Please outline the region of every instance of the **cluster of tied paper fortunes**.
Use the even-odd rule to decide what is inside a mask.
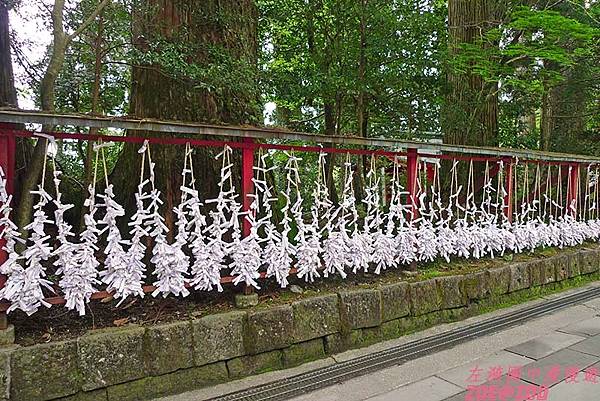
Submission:
[[[141,178],[136,195],[136,210],[128,223],[129,231],[124,237],[119,229],[119,221],[126,215],[123,207],[116,202],[112,186],[105,175],[106,189],[96,194],[95,185],[88,187],[84,230],[77,238],[63,214],[74,205],[62,203],[60,192],[61,172],[53,168],[54,187],[49,192],[40,184],[34,194],[37,198],[32,222],[26,227],[29,237],[23,254],[16,253],[16,246],[22,239],[10,218],[12,198],[7,194],[4,173],[0,171],[0,235],[9,258],[0,266],[0,273],[8,276],[6,285],[0,292],[0,298],[11,302],[9,312],[18,309],[30,315],[43,306],[51,306],[43,299],[58,290],[47,278],[47,269],[53,265],[59,278],[58,285],[68,308],[83,314],[93,293],[104,288],[121,301],[129,297],[143,297],[146,280],[154,281],[154,296],[188,296],[190,288],[202,291],[222,291],[220,276],[230,274],[234,282],[259,288],[258,279],[262,270],[282,287],[286,287],[291,268],[295,268],[299,278],[311,283],[317,278],[361,272],[379,272],[417,261],[431,261],[439,257],[449,261],[451,257],[476,258],[528,251],[547,246],[572,246],[600,238],[600,221],[597,211],[597,174],[586,186],[585,197],[586,213],[579,213],[580,219],[573,217],[573,205],[561,206],[560,202],[538,192],[535,200],[524,199],[511,222],[503,215],[505,191],[500,178],[495,189],[487,168],[482,199],[475,203],[472,162],[466,191],[457,181],[457,161],[452,167],[450,196],[443,200],[439,184],[439,165],[435,164],[433,185],[407,205],[408,195],[401,186],[399,160],[394,160],[392,178],[377,174],[374,161],[368,173],[363,205],[358,206],[353,187],[353,169],[348,156],[344,165],[343,186],[339,206],[331,203],[325,176],[325,154],[319,154],[317,181],[311,199],[304,200],[300,190],[299,157],[287,153],[281,217],[276,223],[272,212],[277,195],[266,179],[272,168],[267,167],[268,154],[260,154],[254,169],[254,191],[249,212],[244,213],[232,180],[231,148],[227,147],[217,156],[222,162],[218,198],[201,200],[194,180],[191,148],[186,146],[180,203],[174,210],[176,217],[174,241],[168,242],[168,230],[159,211],[162,204],[160,191],[154,185],[154,165],[147,142],[139,151],[142,160]],[[246,218],[251,228],[248,236],[242,236],[241,223]],[[54,225],[56,244],[50,242],[49,226]],[[54,204],[54,216],[45,214],[50,203]],[[148,266],[144,261],[148,251],[152,255]],[[150,251],[146,249],[149,237],[154,245]],[[100,252],[105,256],[102,264],[97,260]],[[382,186],[391,195],[383,197]]]

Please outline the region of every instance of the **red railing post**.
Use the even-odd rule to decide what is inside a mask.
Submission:
[[[14,172],[16,147],[15,138],[11,131],[12,127],[6,124],[0,124],[0,166],[4,172],[6,179],[7,186],[6,187],[8,193],[12,194],[14,190]],[[8,326],[6,311],[0,311],[0,330],[6,330]],[[7,253],[2,249],[4,246],[4,241],[0,240],[0,265],[4,263],[7,259]],[[3,288],[6,282],[6,275],[0,275],[0,288]]]
[[[411,207],[412,215],[409,217],[414,218],[418,218],[417,198],[418,194],[417,193],[418,165],[418,153],[416,148],[407,148],[407,190],[409,194],[409,200]]]
[[[513,167],[513,159],[505,159],[505,168],[506,172],[505,177],[505,185],[504,183],[506,193],[504,197],[504,206],[503,211],[508,221],[512,223],[513,219],[513,206],[514,190]]]
[[[570,174],[569,181],[570,185],[568,189],[568,193],[567,204],[568,209],[574,218],[576,218],[578,210],[577,211],[578,206],[577,202],[578,198],[580,163],[575,163],[570,166],[571,168],[569,172]]]
[[[253,192],[253,180],[254,152],[254,148],[250,145],[254,142],[252,138],[244,138],[244,143],[249,145],[242,148],[242,180],[241,184],[242,206],[242,211],[245,213],[250,213],[250,207],[252,200],[250,196]],[[250,221],[244,217],[242,224],[242,235],[245,237],[250,235],[251,227]],[[253,288],[250,286],[244,286],[244,294],[249,294],[253,292]]]

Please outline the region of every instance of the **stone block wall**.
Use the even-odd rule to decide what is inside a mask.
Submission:
[[[305,298],[286,305],[281,305],[210,315],[197,319],[147,327],[130,327],[95,330],[73,340],[24,347],[14,346],[0,348],[0,398],[18,401],[51,400],[86,400],[111,401],[144,400],[187,391],[263,372],[295,366],[352,348],[365,346],[444,322],[461,319],[512,299],[525,299],[539,293],[544,288],[553,289],[571,285],[577,281],[598,279],[600,267],[600,249],[565,252],[553,257],[522,262],[465,275],[446,276],[413,283],[401,282]]]

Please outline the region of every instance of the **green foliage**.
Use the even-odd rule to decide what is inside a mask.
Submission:
[[[464,43],[459,46],[460,51],[447,61],[453,71],[478,75],[488,82],[500,84],[499,95],[499,143],[505,146],[536,148],[540,145],[540,118],[536,118],[538,125],[533,129],[523,121],[542,107],[551,107],[543,104],[543,99],[556,88],[567,85],[587,93],[592,107],[598,97],[596,88],[588,83],[598,79],[598,45],[600,37],[600,28],[597,17],[599,6],[595,1],[587,5],[574,2],[552,3],[549,8],[539,8],[528,6],[518,6],[506,13],[505,21],[496,28],[489,31],[479,41],[469,44]],[[581,87],[576,83],[586,83]]]
[[[338,0],[312,1],[286,0],[260,0],[258,4],[261,12],[260,29],[263,52],[261,62],[263,73],[265,100],[277,103],[274,123],[308,131],[323,131],[325,122],[323,116],[325,103],[335,104],[337,132],[358,132],[356,117],[357,98],[362,91],[365,95],[372,136],[400,136],[399,130],[438,131],[437,116],[440,101],[441,63],[445,38],[445,7],[434,2],[407,0],[396,1],[370,0],[358,1]],[[364,27],[364,44],[363,49],[365,69],[364,77],[360,77],[361,43],[361,20]]]
[[[128,61],[131,41],[130,34],[130,11],[127,5],[122,1],[114,1],[102,12],[101,21],[97,19],[80,35],[76,37],[67,51],[63,69],[57,80],[56,91],[56,105],[57,111],[66,112],[92,112],[92,97],[95,75],[96,59],[99,55],[100,71],[100,93],[98,109],[99,114],[116,115],[128,114],[128,99],[130,88],[130,69]],[[81,25],[97,6],[98,2],[93,0],[82,0],[73,7],[65,10],[65,23],[71,32]]]

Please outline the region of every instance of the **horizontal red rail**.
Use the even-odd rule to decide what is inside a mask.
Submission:
[[[159,137],[123,136],[52,132],[43,134],[59,139],[68,139],[90,141],[117,142],[122,143],[143,143],[146,141],[151,144],[168,145],[183,145],[217,147],[222,147],[227,146],[237,149],[270,149],[286,151],[315,152],[336,153],[383,156],[393,157],[398,156],[405,156],[407,152],[399,152],[380,150],[372,150],[348,148],[332,148],[317,146],[293,145],[258,143],[239,141],[206,140],[201,139],[174,137]],[[40,137],[35,132],[20,130],[0,130],[0,135],[4,135],[33,138]]]
[[[214,140],[172,136],[156,137],[106,135],[56,132],[51,132],[46,134],[58,139],[111,142],[122,143],[136,143],[140,144],[147,140],[149,144],[166,145],[185,145],[211,147],[219,147],[228,146],[235,149],[268,149],[284,151],[311,152],[318,152],[345,154],[382,156],[391,158],[408,156],[408,152],[393,151],[381,149],[363,149],[347,147],[324,147],[312,145],[311,146],[271,143],[258,143],[254,141],[234,140]],[[495,162],[503,160],[507,163],[515,163],[517,159],[511,156],[501,157],[451,153],[445,154],[432,154],[418,153],[419,158],[430,158],[442,160],[457,160],[479,162]],[[548,165],[576,166],[594,164],[589,162],[547,161],[549,160],[524,159],[518,159],[523,163],[536,163]],[[21,137],[34,138],[39,135],[35,132],[25,130],[5,129],[0,129],[0,136],[8,136],[8,138]],[[66,301],[64,297],[59,295],[46,298],[46,302],[55,305],[64,304]],[[91,296],[93,300],[103,299],[112,295],[106,291],[98,291]],[[225,276],[220,279],[221,284],[229,284],[233,282],[233,276]],[[156,287],[149,285],[143,287],[144,293],[152,293]],[[0,305],[0,312],[6,311],[10,304],[3,301]],[[266,272],[260,272],[260,279],[266,278]],[[295,275],[298,271],[292,268],[289,275]]]
[[[241,141],[212,140],[176,137],[160,137],[124,136],[91,134],[55,132],[43,133],[58,139],[65,139],[89,141],[98,141],[124,143],[136,143],[140,144],[147,140],[149,144],[168,145],[183,145],[215,147],[229,146],[235,149],[268,149],[286,151],[309,152],[317,152],[362,155],[367,155],[393,157],[406,156],[408,152],[390,151],[379,149],[373,150],[342,147],[333,148],[329,147],[264,143]],[[514,161],[514,157],[479,156],[464,154],[441,154],[419,153],[419,158],[433,158],[443,160],[458,160],[478,162],[491,161],[496,162],[501,160]],[[594,163],[550,161],[538,159],[520,159],[521,162],[549,165],[571,166],[592,164]],[[0,129],[0,135],[32,138],[39,137],[38,133],[26,130]]]

